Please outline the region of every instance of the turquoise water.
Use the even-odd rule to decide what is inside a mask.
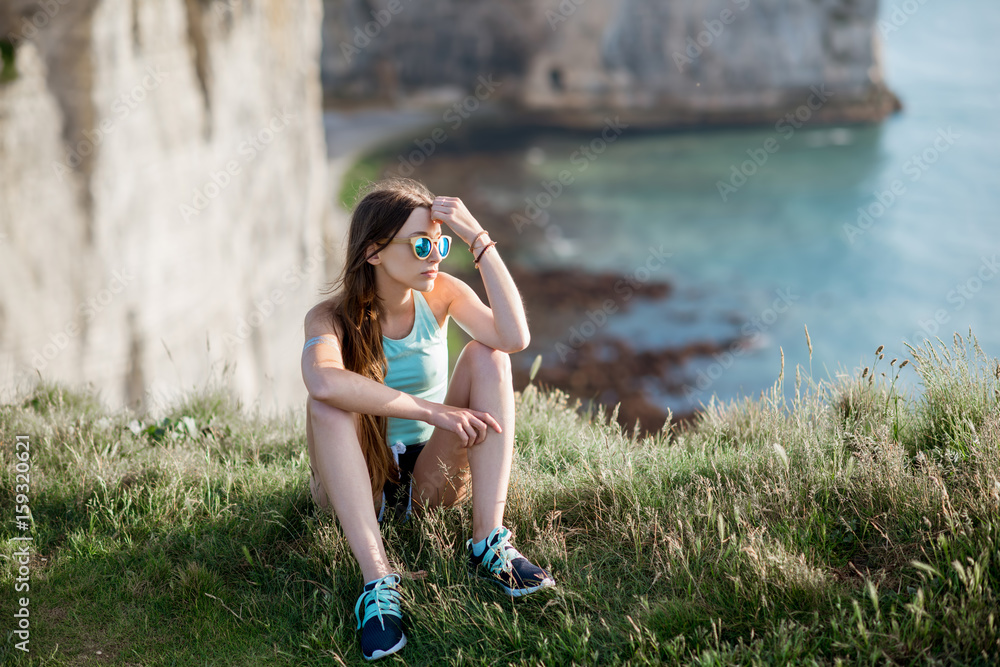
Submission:
[[[678,290],[666,301],[633,301],[631,310],[610,316],[598,335],[620,335],[640,348],[750,334],[751,347],[732,357],[721,356],[690,363],[687,396],[659,396],[659,401],[677,411],[696,406],[713,392],[725,400],[767,389],[777,379],[783,347],[787,385],[793,384],[795,364],[811,367],[803,329],[808,325],[813,347],[811,366],[816,379],[871,364],[876,346],[886,345],[886,360],[908,356],[902,341],[919,341],[932,332],[950,341],[952,332],[973,330],[987,354],[1000,357],[1000,265],[1000,61],[1000,4],[990,0],[908,2],[911,14],[883,39],[884,75],[905,109],[879,126],[803,126],[794,132],[765,129],[633,135],[627,129],[593,162],[570,157],[586,139],[538,135],[527,155],[524,193],[507,193],[512,199],[543,192],[541,183],[568,171],[573,181],[545,208],[548,243],[518,248],[519,260],[542,266],[577,265],[672,281]],[[747,150],[768,155],[762,165],[748,164],[746,182],[723,198],[718,183],[729,180],[733,166],[750,159]],[[672,253],[665,262],[648,264],[651,246]],[[587,316],[567,319],[564,343]],[[549,340],[543,352],[546,365],[560,363]],[[918,386],[911,366],[899,378],[905,387]],[[895,4],[883,3],[881,15],[890,21]],[[858,224],[860,207],[872,216]]]

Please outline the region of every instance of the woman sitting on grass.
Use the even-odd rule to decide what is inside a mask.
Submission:
[[[363,655],[370,660],[397,652],[405,645],[399,589],[400,577],[389,565],[378,525],[388,509],[397,516],[464,501],[472,480],[473,533],[466,546],[470,573],[494,582],[514,598],[555,585],[552,578],[517,552],[503,523],[514,442],[514,399],[509,354],[526,348],[530,336],[519,292],[489,237],[459,198],[433,196],[421,183],[408,179],[392,179],[372,184],[352,212],[341,293],[313,307],[306,316],[302,372],[307,391],[307,432],[313,501],[322,509],[332,508],[367,581],[355,607]],[[442,222],[469,246],[491,302],[487,308],[467,284],[437,269],[450,250],[451,238],[442,234]],[[474,338],[462,351],[448,382],[447,322],[450,315]]]

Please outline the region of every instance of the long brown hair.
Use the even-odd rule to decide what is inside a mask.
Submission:
[[[342,332],[342,352],[345,369],[384,384],[387,368],[382,339],[382,323],[386,314],[384,302],[377,292],[375,267],[368,262],[367,248],[373,244],[377,246],[376,253],[387,247],[389,242],[401,229],[414,209],[420,206],[431,208],[435,197],[424,185],[412,179],[397,177],[370,183],[358,191],[359,198],[351,215],[345,262],[339,277],[325,293],[331,294],[342,286],[339,296],[329,300],[329,316]],[[387,416],[360,414],[359,439],[372,483],[373,494],[379,494],[388,480],[399,481],[399,472],[387,443]]]

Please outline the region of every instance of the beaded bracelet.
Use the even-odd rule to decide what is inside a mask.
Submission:
[[[487,244],[479,255],[474,261],[475,267],[478,271],[479,267],[478,265],[481,258],[487,251],[491,247],[495,246],[497,243],[496,241],[492,241]]]
[[[477,234],[476,236],[473,240],[469,245],[469,251],[474,253],[473,247],[478,238],[484,234],[488,234],[489,232],[485,230],[484,230]]]

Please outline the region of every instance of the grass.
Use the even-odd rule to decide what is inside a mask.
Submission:
[[[427,577],[403,580],[412,625],[409,646],[384,664],[630,664],[881,664],[986,665],[1000,661],[1000,404],[1000,368],[971,337],[914,349],[906,367],[876,357],[870,369],[816,382],[796,369],[796,399],[784,400],[783,377],[758,399],[710,404],[694,425],[637,441],[601,409],[583,414],[567,394],[530,385],[517,395],[516,452],[506,517],[523,552],[555,574],[558,589],[515,602],[465,577],[461,549],[471,530],[469,506],[438,511],[408,525],[383,526],[389,557],[406,571],[426,570]],[[304,416],[256,417],[217,389],[196,395],[157,418],[104,411],[90,396],[47,384],[0,410],[4,508],[14,507],[15,436],[29,436],[34,549],[30,570],[30,655],[14,649],[11,612],[4,612],[3,663],[19,665],[190,665],[361,664],[352,608],[363,581],[338,525],[315,512],[309,495]],[[14,531],[10,508],[3,525],[2,595],[5,610],[15,609]],[[894,381],[900,372],[919,372],[923,392],[901,396]]]
[[[343,178],[337,200],[344,211],[352,211],[358,198],[358,193],[361,187],[371,182],[381,180],[385,159],[382,153],[365,154],[365,155],[354,161]]]
[[[4,83],[12,81],[17,78],[16,56],[16,47],[14,43],[8,39],[0,39],[0,70],[0,83]]]

